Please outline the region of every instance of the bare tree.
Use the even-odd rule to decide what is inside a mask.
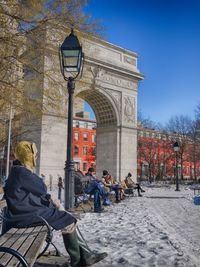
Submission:
[[[199,163],[200,155],[200,134],[198,121],[193,121],[191,127],[189,137],[190,135],[190,141],[188,155],[189,153],[189,158],[193,165],[193,171],[194,179],[197,180],[197,164]]]
[[[193,172],[191,172],[191,175],[194,176],[194,179],[197,180],[197,167],[199,163],[200,155],[200,104],[198,104],[195,110],[195,118],[192,122],[189,135],[190,139],[189,154],[189,158],[192,163],[191,169],[192,167]]]
[[[176,134],[177,138],[178,140],[179,138],[180,148],[180,153],[179,151],[180,156],[181,174],[181,178],[183,179],[184,172],[183,168],[184,164],[186,151],[188,143],[188,139],[191,127],[192,122],[190,118],[187,116],[179,115],[181,116],[175,116],[170,118],[169,122],[167,123],[166,130]]]
[[[21,128],[20,124],[33,118],[33,116],[38,117],[47,109],[56,108],[61,110],[61,104],[66,94],[66,88],[62,86],[60,80],[54,74],[55,65],[50,63],[47,69],[42,68],[46,51],[52,58],[58,51],[51,44],[47,42],[47,30],[51,29],[53,34],[50,36],[53,44],[61,43],[59,32],[66,32],[68,28],[73,27],[77,30],[85,33],[89,35],[96,35],[100,33],[101,29],[98,22],[91,19],[91,15],[86,16],[83,11],[83,7],[87,4],[87,0],[62,0],[56,1],[45,0],[41,1],[33,0],[2,0],[0,3],[0,62],[0,109],[3,119],[7,120],[10,107],[12,106],[15,111],[15,124],[12,126],[18,126],[18,134]],[[44,91],[42,85],[44,82],[44,76],[48,77],[48,89]],[[0,142],[5,140],[4,135],[0,138]],[[60,89],[55,91],[59,84]]]

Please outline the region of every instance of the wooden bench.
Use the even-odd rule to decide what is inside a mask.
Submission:
[[[23,228],[13,228],[0,237],[0,266],[17,267],[21,263],[23,267],[32,267],[35,262],[39,254],[43,244],[47,236],[47,231],[46,226],[35,226],[37,227]]]
[[[32,267],[35,262],[36,262],[37,258],[43,255],[51,243],[52,244],[56,250],[56,255],[59,256],[59,252],[52,242],[51,242],[52,238],[52,231],[50,227],[46,221],[41,218],[41,220],[45,225],[31,227],[25,228],[12,228],[4,234],[0,236],[0,267],[16,267],[20,266],[27,267]],[[0,205],[1,209],[7,206],[5,200],[0,200]],[[43,246],[45,240],[46,244],[42,252],[40,252]],[[0,216],[5,220],[1,214]]]

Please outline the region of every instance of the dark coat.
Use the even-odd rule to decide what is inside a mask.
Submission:
[[[60,211],[48,200],[50,195],[47,194],[47,190],[46,186],[41,178],[23,166],[17,165],[13,166],[6,182],[4,190],[5,190],[5,198],[7,202],[7,209],[5,215],[5,217],[9,219],[10,223],[5,223],[11,227],[25,227],[30,226],[34,224],[39,223],[40,219],[36,216],[42,216],[53,228],[57,230],[61,229],[77,220],[70,214],[64,211]]]

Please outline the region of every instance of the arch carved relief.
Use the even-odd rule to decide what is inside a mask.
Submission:
[[[128,124],[133,124],[131,125],[135,124],[135,111],[136,113],[135,104],[135,97],[129,96],[125,95],[127,96],[124,96],[123,101],[124,107],[123,111],[124,117],[124,121]]]

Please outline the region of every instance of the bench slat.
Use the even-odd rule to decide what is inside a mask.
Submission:
[[[18,231],[9,238],[3,245],[3,246],[8,247],[10,247],[14,249],[14,250],[18,250],[19,247],[22,242],[28,237],[28,233],[26,234],[27,230],[26,228],[21,228],[23,229],[18,229]],[[12,256],[11,254],[5,253],[1,253],[0,262],[5,265],[11,260]],[[33,228],[29,228],[28,232],[30,231],[33,231]]]
[[[6,233],[4,235],[0,236],[0,246],[4,246],[3,245],[8,239],[12,237],[12,235],[18,231],[18,229],[17,228],[13,228],[11,229]]]
[[[13,228],[8,231],[10,232],[5,233],[0,239],[4,239],[3,246],[8,247],[10,247],[15,250],[19,252],[22,256],[27,255],[25,257],[29,265],[32,266],[34,263],[40,251],[42,245],[46,237],[47,233],[46,226],[39,226],[35,227],[25,228],[15,230],[17,228]],[[18,259],[7,253],[0,253],[1,257],[0,258],[0,262],[5,265],[10,267],[14,267],[18,266],[19,262]],[[7,236],[7,242],[6,240],[5,242],[6,238]]]
[[[33,230],[24,241],[19,244],[20,246],[17,248],[13,248],[16,250],[23,256],[25,256],[26,260],[31,267],[34,263],[36,259],[38,254],[39,254],[40,248],[45,240],[47,231],[46,232],[46,227],[42,226],[38,227],[35,227]],[[18,266],[19,261],[14,257],[13,257],[9,263],[9,267],[14,267]],[[30,254],[28,257],[28,253]],[[27,253],[27,257],[26,255]]]
[[[36,260],[38,255],[41,250],[43,244],[46,238],[47,234],[47,229],[44,225],[38,234],[37,238],[35,239],[33,245],[32,243],[31,249],[28,250],[25,256],[26,259],[30,266],[31,267],[32,267]]]
[[[5,246],[10,247],[13,243],[15,241],[16,237],[15,235],[17,235],[18,238],[20,234],[21,235],[25,230],[24,228],[21,229],[13,228],[11,229],[6,233],[2,236],[0,238],[0,246]]]

